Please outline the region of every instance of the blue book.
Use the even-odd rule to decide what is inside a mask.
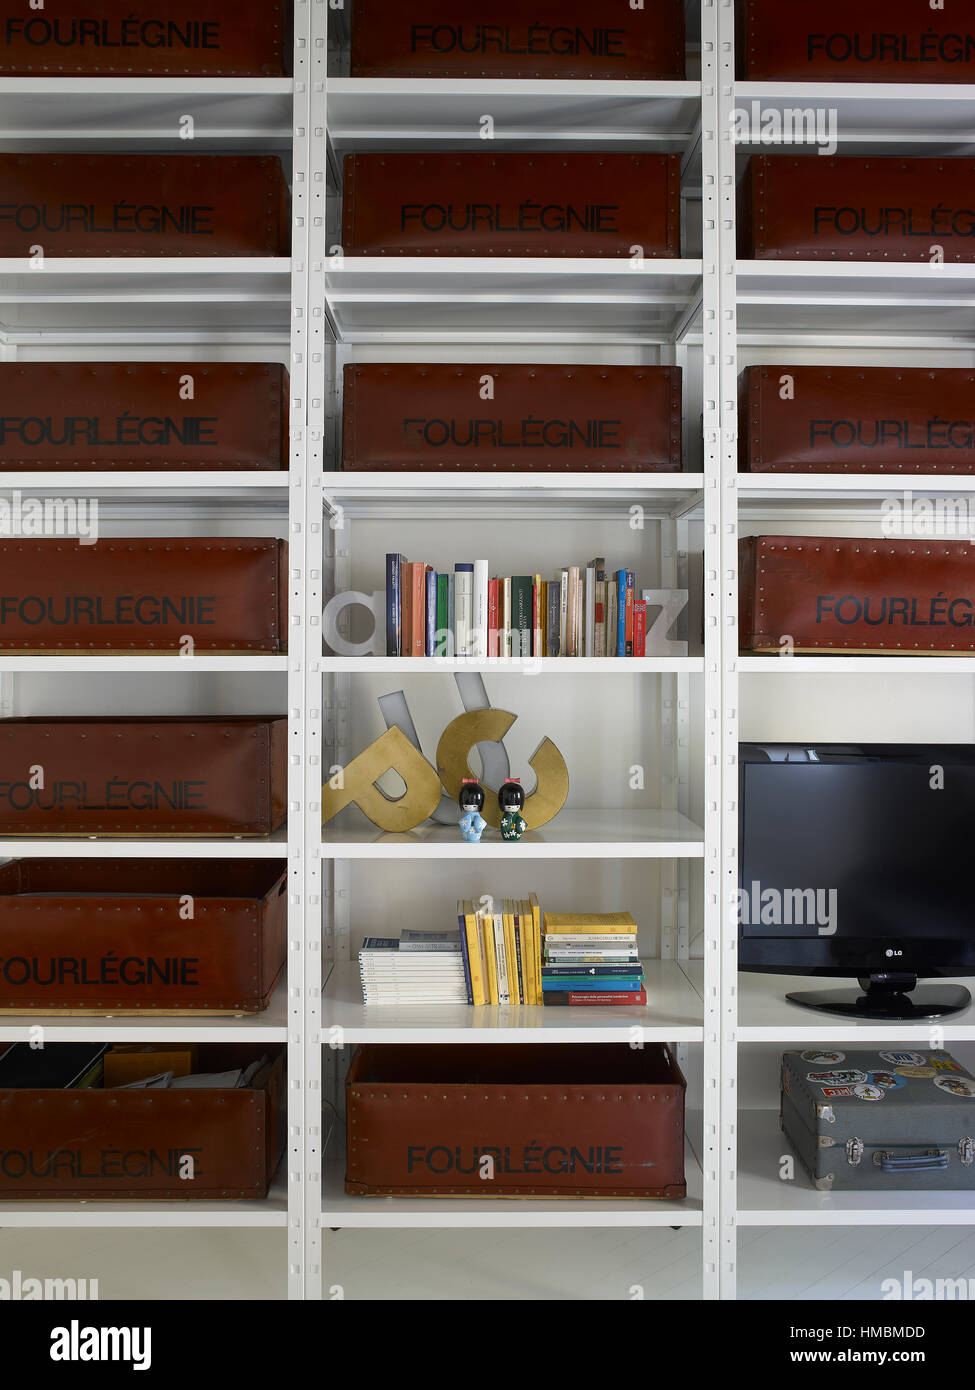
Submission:
[[[431,657],[435,655],[435,636],[437,628],[437,574],[429,569],[425,574],[426,588],[425,655]]]
[[[386,655],[391,656],[399,656],[401,652],[402,599],[401,584],[401,567],[406,558],[398,554],[386,554]]]
[[[473,1005],[473,997],[469,955],[465,918],[459,913],[458,918],[460,933],[461,950],[468,1004]]]
[[[631,638],[625,642],[625,654],[628,658],[633,656],[632,623],[633,605],[635,586],[635,574],[631,571],[626,571],[626,589],[627,611],[629,612],[631,621]]]
[[[543,980],[543,991],[556,991],[571,990],[575,992],[587,992],[626,991],[639,992],[644,986],[643,976],[616,976],[611,981],[583,978],[579,980],[568,979],[554,980]]]
[[[617,618],[616,657],[622,657],[626,655],[625,630],[625,615],[627,572],[621,569],[616,572],[615,580],[617,588]]]
[[[578,964],[555,966],[542,965],[542,979],[590,978],[594,979],[627,976],[631,976],[638,972],[632,964]]]

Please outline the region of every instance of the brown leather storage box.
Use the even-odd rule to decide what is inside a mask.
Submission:
[[[686,1194],[684,1167],[684,1078],[666,1045],[649,1045],[640,1050],[617,1045],[421,1045],[400,1047],[369,1045],[358,1048],[346,1081],[347,1151],[346,1191],[355,1195],[529,1198],[683,1198]],[[493,1177],[482,1179],[482,1156],[493,1159]]]
[[[529,11],[520,0],[419,0],[408,8],[398,0],[355,0],[352,13],[352,77],[649,80],[683,80],[685,75],[684,0],[655,0],[638,11],[622,0],[598,12],[581,0],[535,0]]]
[[[9,363],[0,363],[0,468],[18,471],[99,470],[277,470],[288,468],[288,372],[278,363]],[[182,397],[192,377],[192,401]]]
[[[232,0],[170,0],[165,6],[149,7],[145,16],[128,0],[61,0],[45,9],[35,9],[17,0],[0,0],[0,76],[151,76],[270,77],[289,75],[292,64],[293,48],[291,0],[253,0],[249,5],[234,4]]]
[[[742,650],[779,651],[784,637],[791,638],[796,651],[912,654],[959,654],[975,650],[975,557],[971,542],[793,536],[748,537],[740,542],[740,641]]]
[[[246,537],[103,538],[90,545],[75,539],[0,540],[0,650],[65,654],[92,652],[180,651],[190,637],[195,651],[279,653],[287,647],[287,544],[281,540]]]
[[[680,257],[680,158],[676,155],[603,153],[467,154],[372,153],[347,155],[344,168],[343,249],[349,255],[571,257],[630,257],[633,245],[641,245],[645,258]]]
[[[243,860],[75,859],[12,860],[0,868],[0,1010],[41,1012],[70,1010],[167,1013],[260,1012],[266,1009],[285,964],[287,944],[287,873],[280,861]]]
[[[752,156],[739,189],[739,257],[763,260],[810,260],[916,262],[931,263],[934,246],[942,247],[946,263],[975,262],[975,203],[971,194],[975,162],[962,158],[828,158],[815,155],[795,157],[791,155]]]
[[[198,1071],[223,1071],[268,1057],[268,1064],[256,1073],[249,1087],[213,1089],[0,1089],[0,1200],[35,1199],[185,1200],[263,1198],[282,1157],[286,1140],[286,1089],[284,1048],[251,1044],[199,1044]],[[187,1155],[193,1158],[193,1179],[179,1177]]]
[[[287,730],[284,718],[146,716],[127,719],[107,717],[53,718],[12,718],[0,720],[0,835],[268,835],[286,818]]]
[[[376,363],[347,365],[344,370],[343,463],[344,470],[647,472],[681,471],[681,370],[673,367]],[[493,400],[481,401],[481,381],[486,374],[493,378]]]
[[[751,81],[778,79],[815,82],[968,83],[975,81],[975,33],[969,7],[950,3],[942,10],[916,0],[800,0],[783,5],[780,0],[736,0],[736,46],[738,78]]]
[[[969,369],[846,367],[807,365],[770,366],[751,366],[739,376],[740,469],[751,472],[834,473],[972,474],[975,470],[975,372]]]
[[[32,248],[41,246],[45,257],[287,257],[290,244],[288,189],[280,159],[273,156],[81,154],[0,154],[0,257],[19,258],[34,255]]]

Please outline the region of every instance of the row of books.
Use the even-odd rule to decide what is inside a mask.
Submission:
[[[457,906],[458,931],[441,932],[404,930],[398,938],[367,937],[358,956],[365,1004],[434,1004],[584,1006],[643,1005],[646,1001],[644,973],[638,956],[636,923],[630,914],[542,914],[536,893],[525,899],[459,900]]]
[[[437,572],[432,566],[394,554],[386,554],[386,644],[388,656],[437,657],[622,657],[646,655],[648,591],[636,592],[634,572],[621,569],[609,572],[604,557],[597,557],[584,566],[566,566],[551,581],[537,575],[491,578],[487,560],[455,563],[453,573]]]

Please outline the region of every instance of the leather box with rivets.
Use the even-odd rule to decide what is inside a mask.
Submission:
[[[780,1080],[780,1124],[813,1185],[820,1191],[855,1190],[961,1191],[975,1188],[975,1078],[949,1053],[930,1047],[926,1038],[871,1051],[829,1047],[785,1052],[782,1058]],[[781,1178],[782,1157],[771,1148],[767,1155],[767,1176]]]
[[[17,835],[132,836],[189,836],[268,835],[282,825],[286,817],[287,731],[285,718],[148,716],[130,717],[35,717],[0,719],[0,837]]]
[[[107,859],[66,857],[53,859],[31,858],[8,861],[0,870],[0,1011],[196,1014],[214,1012],[258,1013],[266,1009],[285,964],[287,911],[286,872],[280,861],[220,859]]]
[[[14,362],[0,363],[0,470],[25,471],[279,470],[288,468],[288,372],[279,363],[143,362]]]
[[[967,368],[826,366],[813,364],[751,366],[739,376],[739,417],[740,469],[750,472],[936,474],[970,474],[975,472],[975,371]]]
[[[288,185],[278,156],[170,154],[0,154],[0,258],[120,257],[161,258],[287,257],[290,245]]]
[[[174,652],[247,653],[279,653],[287,648],[287,544],[281,540],[256,537],[101,538],[91,544],[76,539],[18,539],[0,539],[0,651],[78,655],[96,652]]]
[[[366,1196],[600,1199],[680,1199],[686,1195],[684,1160],[684,1078],[666,1044],[633,1049],[623,1045],[419,1045],[406,1048],[370,1044],[358,1048],[346,1080],[347,1154],[346,1192]]]
[[[637,245],[645,258],[680,257],[680,156],[663,154],[587,153],[358,153],[345,156],[342,247],[348,256],[580,257],[631,259]]]
[[[597,365],[399,363],[356,363],[344,368],[343,466],[345,470],[515,472],[681,472],[681,371],[677,367]]]
[[[293,49],[291,0],[258,0],[242,5],[229,0],[170,0],[166,5],[137,7],[128,0],[57,0],[57,5],[29,6],[16,0],[0,0],[0,77],[116,76],[121,77],[281,77],[291,72]]]
[[[975,210],[971,193],[975,162],[963,157],[924,158],[800,155],[784,153],[751,157],[738,191],[738,258],[787,261],[803,260],[905,264],[970,263],[975,261]]]
[[[247,1086],[180,1089],[64,1089],[6,1086],[0,1087],[0,1200],[190,1200],[264,1198],[283,1154],[286,1140],[286,1085],[284,1048],[272,1045],[200,1043],[197,1056],[197,1072],[220,1072],[261,1063]]]
[[[352,13],[352,77],[649,80],[683,80],[685,75],[684,0],[656,0],[637,9],[626,0],[614,0],[597,10],[577,0],[538,0],[528,9],[518,0],[419,0],[407,7],[398,0],[356,0]]]
[[[739,81],[763,81],[783,79],[793,82],[972,83],[975,79],[975,34],[970,7],[956,4],[920,3],[916,0],[839,0],[792,0],[785,6],[778,0],[736,0],[736,64]],[[796,107],[813,104],[796,99]]]
[[[739,546],[741,651],[778,652],[784,648],[803,653],[844,653],[911,655],[965,654],[975,650],[975,549],[968,541],[763,535],[743,539]]]

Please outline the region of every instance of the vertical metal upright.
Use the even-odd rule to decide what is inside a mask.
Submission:
[[[735,149],[731,136],[734,99],[734,0],[702,0],[703,322],[705,692],[705,890],[704,1147],[705,1179],[704,1244],[704,1297],[734,1299],[736,1271],[736,1000],[737,966],[735,930],[737,811],[737,579],[736,408]]]

